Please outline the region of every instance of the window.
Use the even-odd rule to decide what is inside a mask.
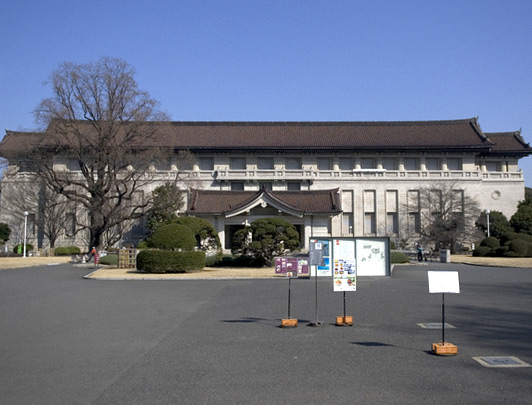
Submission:
[[[440,161],[438,158],[426,158],[426,166],[427,170],[441,170]]]
[[[34,236],[36,231],[36,215],[34,214],[29,214],[27,218],[27,228],[28,236]]]
[[[200,157],[198,160],[199,169],[201,170],[210,171],[214,170],[214,158],[212,157]]]
[[[397,170],[397,166],[396,159],[394,158],[384,158],[383,157],[382,162],[383,169],[388,170]]]
[[[340,170],[345,171],[349,171],[353,169],[353,162],[351,158],[339,158],[339,166]]]
[[[67,237],[68,236],[74,236],[76,232],[76,214],[73,212],[71,212],[66,214],[65,225],[65,229]]]
[[[408,227],[409,233],[414,234],[419,234],[421,231],[419,204],[419,190],[410,190],[407,195],[408,215]]]
[[[295,157],[287,157],[285,160],[285,169],[288,170],[301,170],[302,168],[302,162],[301,158]]]
[[[405,170],[417,170],[419,169],[419,165],[418,160],[417,158],[405,158],[404,160],[404,164]]]
[[[492,171],[496,172],[501,171],[501,166],[500,162],[493,161],[490,161],[486,162],[486,167],[487,171]]]
[[[364,235],[376,235],[376,225],[375,202],[376,204],[375,197],[375,190],[365,190],[364,193]]]
[[[342,212],[342,234],[345,235],[351,235],[353,234],[354,224],[353,214],[344,212],[343,214]]]
[[[360,164],[362,169],[373,169],[376,167],[375,164],[375,159],[371,158],[361,158],[360,160]]]
[[[82,170],[80,168],[79,161],[76,159],[70,159],[69,162],[69,170],[72,171],[78,171]]]
[[[285,184],[287,185],[287,190],[290,191],[297,191],[301,190],[301,183],[296,181],[289,181]]]
[[[398,215],[397,211],[398,203],[398,194],[397,190],[387,190],[386,193],[386,210],[387,214],[386,219],[386,234],[398,234]]]
[[[233,170],[245,170],[246,168],[246,159],[242,157],[238,157],[234,158],[230,158],[230,169]]]
[[[447,166],[448,170],[462,170],[462,160],[459,158],[447,158]]]
[[[232,181],[230,184],[232,192],[233,191],[243,191],[244,189],[244,182],[242,181]]]
[[[318,158],[317,161],[318,170],[331,170],[332,167],[331,160],[330,158]]]
[[[271,157],[259,157],[258,160],[258,165],[257,163],[258,170],[273,170],[274,168],[274,159]]]

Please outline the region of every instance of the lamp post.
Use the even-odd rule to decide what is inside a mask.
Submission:
[[[490,209],[486,210],[487,222],[487,236],[490,237],[490,210],[488,210]]]
[[[24,211],[24,231],[23,250],[23,257],[26,257],[26,249],[27,231],[27,220],[29,213],[28,211]]]

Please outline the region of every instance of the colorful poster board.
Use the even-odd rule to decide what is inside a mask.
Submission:
[[[331,266],[330,247],[330,243],[331,243],[330,239],[318,239],[312,238],[310,240],[310,244],[314,244],[314,248],[317,244],[321,245],[322,255],[323,260],[321,264],[311,266],[312,271],[311,275],[315,275],[317,272],[317,276],[331,276],[332,274]]]
[[[356,291],[356,285],[357,267],[355,249],[355,241],[352,239],[333,239],[333,283],[334,291]]]
[[[287,277],[296,278],[300,276],[309,277],[309,264],[308,258],[277,257],[275,260],[275,275],[283,275]]]

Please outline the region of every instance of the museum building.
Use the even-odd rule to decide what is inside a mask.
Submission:
[[[180,215],[194,215],[209,220],[218,231],[225,249],[230,250],[233,233],[258,218],[276,216],[294,224],[300,233],[303,248],[308,249],[309,237],[354,236],[369,236],[399,238],[405,232],[416,235],[420,228],[420,189],[435,188],[448,183],[454,190],[477,200],[481,209],[500,211],[509,218],[516,210],[519,202],[524,199],[524,176],[518,165],[519,159],[532,154],[532,149],[522,138],[520,132],[484,133],[476,118],[440,121],[358,122],[167,122],[157,134],[154,145],[170,152],[167,157],[152,166],[157,179],[144,190],[145,194],[179,174],[179,184],[187,193],[186,203]],[[24,153],[30,145],[41,143],[52,135],[50,126],[45,132],[22,132],[8,131],[0,144],[0,155],[8,159],[9,167],[2,181],[2,198],[0,208],[0,222],[12,222],[5,208],[5,193],[31,174],[31,165],[24,164]],[[59,152],[53,161],[59,170],[75,170],[70,157]],[[142,238],[143,231],[125,233],[122,243],[134,243]],[[193,158],[192,164],[182,170],[179,161],[181,151],[187,151]],[[81,243],[65,233],[56,245]],[[35,229],[29,238],[38,239]]]

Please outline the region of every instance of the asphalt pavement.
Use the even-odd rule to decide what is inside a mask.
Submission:
[[[8,404],[337,404],[532,404],[532,367],[484,367],[474,357],[511,356],[493,364],[513,366],[521,361],[532,365],[532,269],[494,268],[453,264],[430,263],[420,266],[397,266],[391,277],[359,277],[356,292],[346,293],[346,314],[354,317],[353,327],[335,327],[336,316],[343,315],[343,292],[334,292],[331,278],[318,279],[318,309],[316,318],[314,279],[297,279],[290,282],[290,313],[300,321],[297,328],[280,328],[281,318],[286,318],[288,310],[288,279],[132,281],[83,280],[88,271],[69,264],[0,271],[0,402]],[[432,355],[431,344],[441,341],[442,328],[428,329],[417,324],[441,323],[442,295],[428,293],[427,270],[456,270],[460,277],[460,294],[445,294],[446,340],[458,346],[458,355],[446,357]],[[323,325],[313,328],[307,324],[317,320]]]

